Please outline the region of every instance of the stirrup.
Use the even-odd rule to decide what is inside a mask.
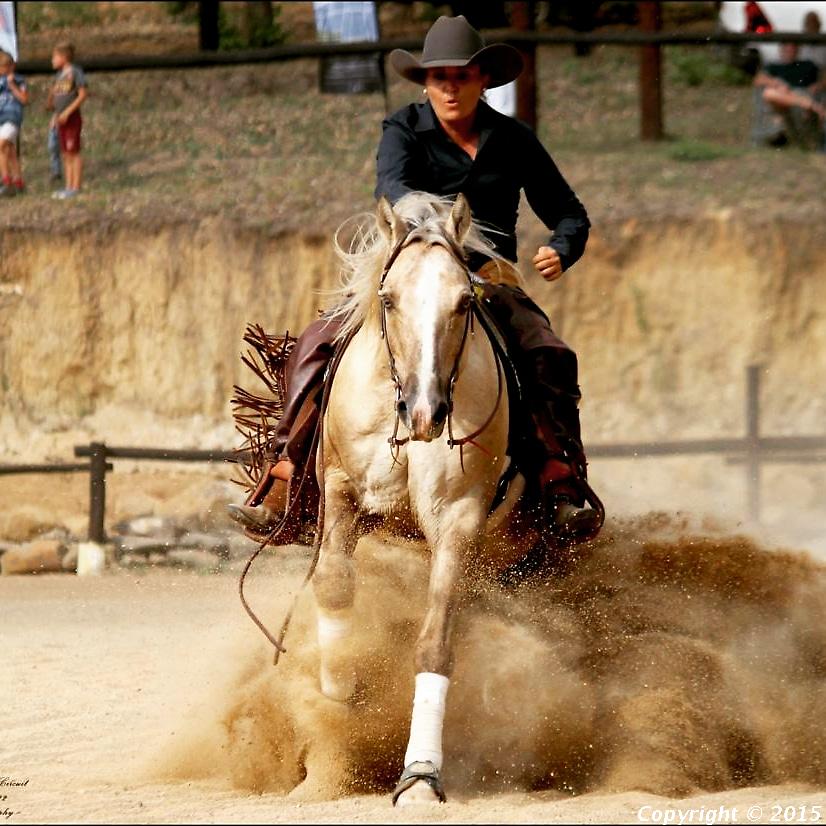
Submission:
[[[392,802],[395,807],[401,794],[411,787],[419,780],[426,782],[434,792],[441,803],[445,803],[447,798],[442,784],[439,771],[431,761],[415,761],[405,768],[395,789],[392,796]]]

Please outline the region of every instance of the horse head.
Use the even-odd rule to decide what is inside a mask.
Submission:
[[[386,199],[380,199],[377,211],[378,227],[388,242],[389,254],[378,295],[384,336],[387,344],[393,378],[397,387],[397,408],[400,420],[408,430],[412,440],[428,442],[441,436],[450,411],[452,391],[469,328],[473,292],[463,251],[463,243],[471,227],[472,215],[467,199],[460,194],[443,221],[410,230]]]

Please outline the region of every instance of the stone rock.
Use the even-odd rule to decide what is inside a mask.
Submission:
[[[182,566],[207,571],[216,571],[220,569],[221,565],[221,560],[217,558],[215,554],[203,550],[189,549],[175,549],[168,552],[166,557],[168,564]]]
[[[62,568],[66,571],[73,572],[77,570],[78,552],[78,544],[73,542],[69,547],[65,555],[62,560]]]
[[[63,560],[67,553],[66,543],[58,539],[47,539],[35,541],[15,548],[10,548],[0,556],[0,574],[5,575],[33,573],[58,572],[64,571]]]
[[[139,554],[148,555],[152,553],[165,553],[171,548],[176,546],[177,542],[175,538],[171,537],[166,538],[162,537],[136,536],[112,536],[111,540],[116,548],[119,555],[128,554]]]
[[[32,505],[22,505],[14,508],[3,509],[0,513],[0,537],[13,542],[27,542],[56,527],[57,523],[50,511],[45,508]]]
[[[175,544],[178,548],[203,550],[208,551],[222,558],[229,558],[229,541],[224,537],[213,534],[196,532],[188,532],[178,539]]]
[[[179,537],[183,532],[183,528],[172,518],[148,514],[119,522],[114,528],[116,532],[120,534],[141,537],[152,537],[156,539],[173,539]]]

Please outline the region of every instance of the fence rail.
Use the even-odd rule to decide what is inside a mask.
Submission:
[[[225,51],[202,51],[147,55],[91,55],[83,61],[84,70],[109,72],[204,68],[353,55],[386,54],[394,49],[421,50],[423,38],[397,38],[368,42],[337,43],[333,42],[318,42],[287,44],[266,48]],[[578,44],[635,46],[650,45],[666,46],[689,45],[697,46],[792,42],[802,44],[826,44],[826,34],[813,34],[797,32],[775,32],[757,35],[751,33],[711,32],[624,31],[607,33],[595,32],[590,33],[517,31],[509,30],[491,30],[485,33],[487,43],[508,43],[515,46],[542,45],[574,45]],[[29,75],[54,74],[49,60],[25,60],[18,64],[19,72]]]
[[[590,457],[608,459],[632,459],[675,456],[722,455],[728,464],[744,465],[749,518],[755,522],[760,520],[761,469],[763,464],[775,463],[807,464],[826,462],[826,436],[762,436],[760,417],[760,365],[746,367],[746,434],[738,438],[694,439],[657,442],[633,442],[590,445],[588,452]],[[30,464],[0,465],[0,474],[88,472],[90,477],[89,540],[105,542],[106,474],[114,469],[110,459],[186,462],[206,462],[227,461],[242,455],[233,450],[189,450],[183,449],[110,446],[100,441],[74,447],[75,457],[89,457],[89,463],[67,464]]]

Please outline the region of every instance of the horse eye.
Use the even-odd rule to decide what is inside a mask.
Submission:
[[[387,310],[391,310],[394,308],[394,304],[393,300],[390,296],[386,295],[382,295],[381,300],[383,307]]]

